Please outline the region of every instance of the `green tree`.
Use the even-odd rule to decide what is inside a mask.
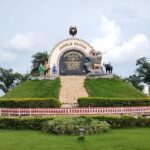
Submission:
[[[8,69],[0,68],[0,89],[5,93],[6,93],[10,90],[17,84],[19,83],[19,74],[17,73],[13,73],[13,70],[12,69]]]
[[[131,83],[134,87],[140,90],[143,90],[144,86],[140,84],[141,82],[140,78],[135,74],[132,75],[127,78],[125,78],[125,81],[127,81]]]
[[[137,75],[140,79],[140,81],[145,83],[149,86],[149,90],[148,91],[150,96],[150,63],[146,57],[141,57],[143,58],[138,59],[136,63],[137,69],[136,68]]]
[[[17,75],[18,77],[19,83],[22,82],[26,81],[27,80],[28,80],[31,75],[28,73],[21,75],[23,74],[17,73],[15,73],[19,75]]]
[[[43,65],[45,61],[48,61],[48,53],[46,52],[38,52],[32,56],[33,60],[31,61],[32,63],[32,67],[31,74],[33,74],[33,75],[37,73],[38,73],[38,69],[41,62]]]

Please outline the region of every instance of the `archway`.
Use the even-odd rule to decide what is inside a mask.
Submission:
[[[69,50],[77,50],[82,51],[80,52],[85,54],[83,55],[87,55],[91,52],[90,51],[94,50],[92,46],[85,41],[81,39],[75,38],[68,38],[70,39],[66,39],[62,41],[55,45],[53,49],[51,51],[49,55],[49,59],[48,61],[50,65],[50,68],[53,68],[54,64],[56,65],[58,71],[58,75],[60,73],[59,68],[60,64],[59,66],[59,62],[60,58],[63,54],[64,53]],[[83,74],[85,73],[81,73],[81,75]]]

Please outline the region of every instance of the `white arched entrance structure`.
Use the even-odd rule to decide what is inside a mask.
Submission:
[[[54,64],[57,66],[58,73],[59,75],[59,68],[60,64],[59,66],[61,56],[68,51],[68,52],[72,50],[74,50],[84,54],[86,56],[88,56],[91,50],[92,51],[94,50],[92,46],[83,40],[76,38],[68,38],[70,39],[66,39],[62,41],[57,44],[56,45],[51,51],[49,56],[49,60],[50,68],[52,68]]]

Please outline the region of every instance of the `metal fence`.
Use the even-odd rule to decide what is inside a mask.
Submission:
[[[0,116],[47,116],[64,115],[121,115],[125,114],[138,115],[150,115],[150,106],[146,107],[106,107],[88,108],[0,108]]]

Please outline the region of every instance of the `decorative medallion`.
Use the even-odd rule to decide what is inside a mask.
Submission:
[[[74,37],[77,33],[77,29],[76,26],[71,26],[69,30],[69,34]]]

